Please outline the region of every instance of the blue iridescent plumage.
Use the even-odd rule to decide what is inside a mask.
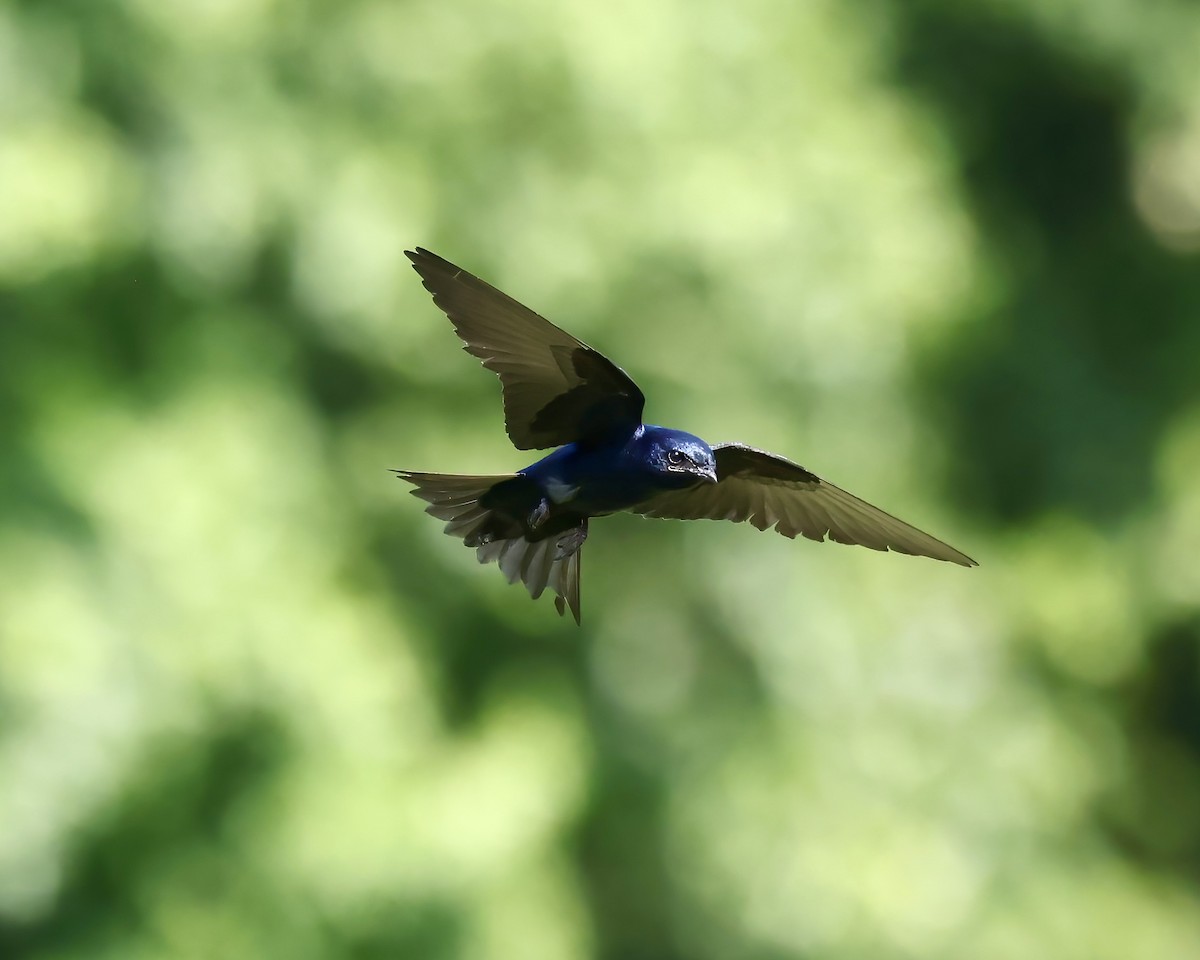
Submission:
[[[420,247],[407,254],[437,304],[448,316],[468,350],[499,376],[502,385],[507,433],[518,449],[559,448],[515,474],[466,476],[395,471],[415,486],[414,494],[428,502],[427,512],[447,522],[445,531],[476,550],[480,563],[497,562],[511,583],[521,580],[534,598],[551,588],[560,614],[568,608],[579,623],[579,561],[590,518],[621,511],[662,518],[745,520],[760,529],[773,528],[787,537],[803,536],[931,557],[973,567],[975,562],[957,550],[828,483],[789,460],[739,444],[710,445],[691,433],[642,423],[643,394],[626,373],[602,355],[487,283]]]

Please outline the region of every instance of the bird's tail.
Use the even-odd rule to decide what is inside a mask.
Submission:
[[[579,581],[581,548],[587,535],[586,519],[577,527],[559,535],[533,541],[528,540],[519,521],[500,513],[483,501],[498,485],[519,479],[519,475],[484,476],[425,473],[396,470],[396,474],[414,486],[413,495],[430,503],[425,512],[446,522],[444,532],[475,548],[480,563],[496,562],[510,583],[521,580],[533,598],[538,598],[548,586],[556,595],[555,605],[561,616],[569,606],[576,623],[580,621]]]

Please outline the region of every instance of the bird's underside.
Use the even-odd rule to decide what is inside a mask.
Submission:
[[[445,522],[445,532],[475,549],[480,563],[496,562],[511,584],[520,579],[534,598],[552,589],[560,615],[568,609],[579,623],[579,563],[590,516],[613,511],[608,506],[590,512],[564,505],[557,491],[568,486],[575,504],[586,502],[586,484],[567,483],[543,466],[551,461],[568,471],[576,451],[586,451],[593,482],[610,451],[613,468],[628,471],[634,441],[646,455],[641,495],[615,508],[657,518],[730,520],[817,541],[828,540],[975,566],[974,560],[947,544],[831,484],[790,460],[740,444],[709,446],[691,434],[642,425],[643,394],[625,372],[596,351],[485,282],[422,248],[406,253],[436,303],[451,320],[466,349],[499,376],[502,385],[506,430],[519,449],[566,447],[516,475],[463,476],[397,471],[429,505],[425,510]]]
[[[515,498],[503,495],[506,487],[525,486],[520,475],[490,476],[461,476],[403,471],[395,472],[414,486],[413,494],[429,503],[426,512],[446,522],[444,532],[475,548],[479,563],[497,562],[510,584],[521,579],[533,599],[537,599],[548,587],[556,594],[556,607],[561,616],[569,608],[576,622],[580,622],[579,578],[581,549],[588,533],[588,519],[564,514],[552,522],[527,514],[522,516],[515,512]],[[499,499],[492,493],[498,489],[503,493]],[[541,503],[535,503],[530,509],[537,511]]]

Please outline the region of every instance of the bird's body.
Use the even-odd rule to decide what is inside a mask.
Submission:
[[[741,444],[710,445],[691,433],[642,423],[643,395],[630,378],[602,355],[486,283],[421,248],[407,254],[438,305],[446,312],[469,351],[501,377],[508,434],[519,449],[558,448],[514,475],[461,476],[395,471],[415,486],[414,494],[430,502],[426,511],[447,522],[445,530],[476,549],[479,562],[496,561],[510,581],[523,580],[533,598],[552,588],[560,614],[568,607],[579,622],[579,558],[591,518],[625,510],[653,517],[747,521],[762,530],[773,527],[789,538],[800,535],[937,558],[972,567],[976,562],[953,548],[828,483],[793,462]]]
[[[567,510],[582,516],[600,516],[626,510],[666,490],[687,488],[697,483],[697,474],[692,470],[663,470],[657,453],[670,443],[687,443],[711,457],[711,449],[700,439],[684,432],[651,425],[638,425],[627,436],[617,435],[601,445],[567,444],[522,470],[520,474],[535,481],[555,510]]]

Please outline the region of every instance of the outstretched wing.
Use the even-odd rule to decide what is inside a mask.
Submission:
[[[423,248],[405,252],[437,305],[448,316],[468,351],[499,376],[502,386],[507,434],[518,449],[542,449],[601,437],[613,431],[635,428],[641,421],[645,398],[634,382],[607,358],[492,286]]]
[[[645,516],[681,519],[725,519],[737,522],[748,521],[762,531],[772,527],[789,539],[800,535],[819,542],[827,536],[836,542],[933,558],[975,567],[976,562],[958,550],[825,481],[793,462],[741,444],[727,444],[714,447],[719,482],[661,494],[632,509]]]

